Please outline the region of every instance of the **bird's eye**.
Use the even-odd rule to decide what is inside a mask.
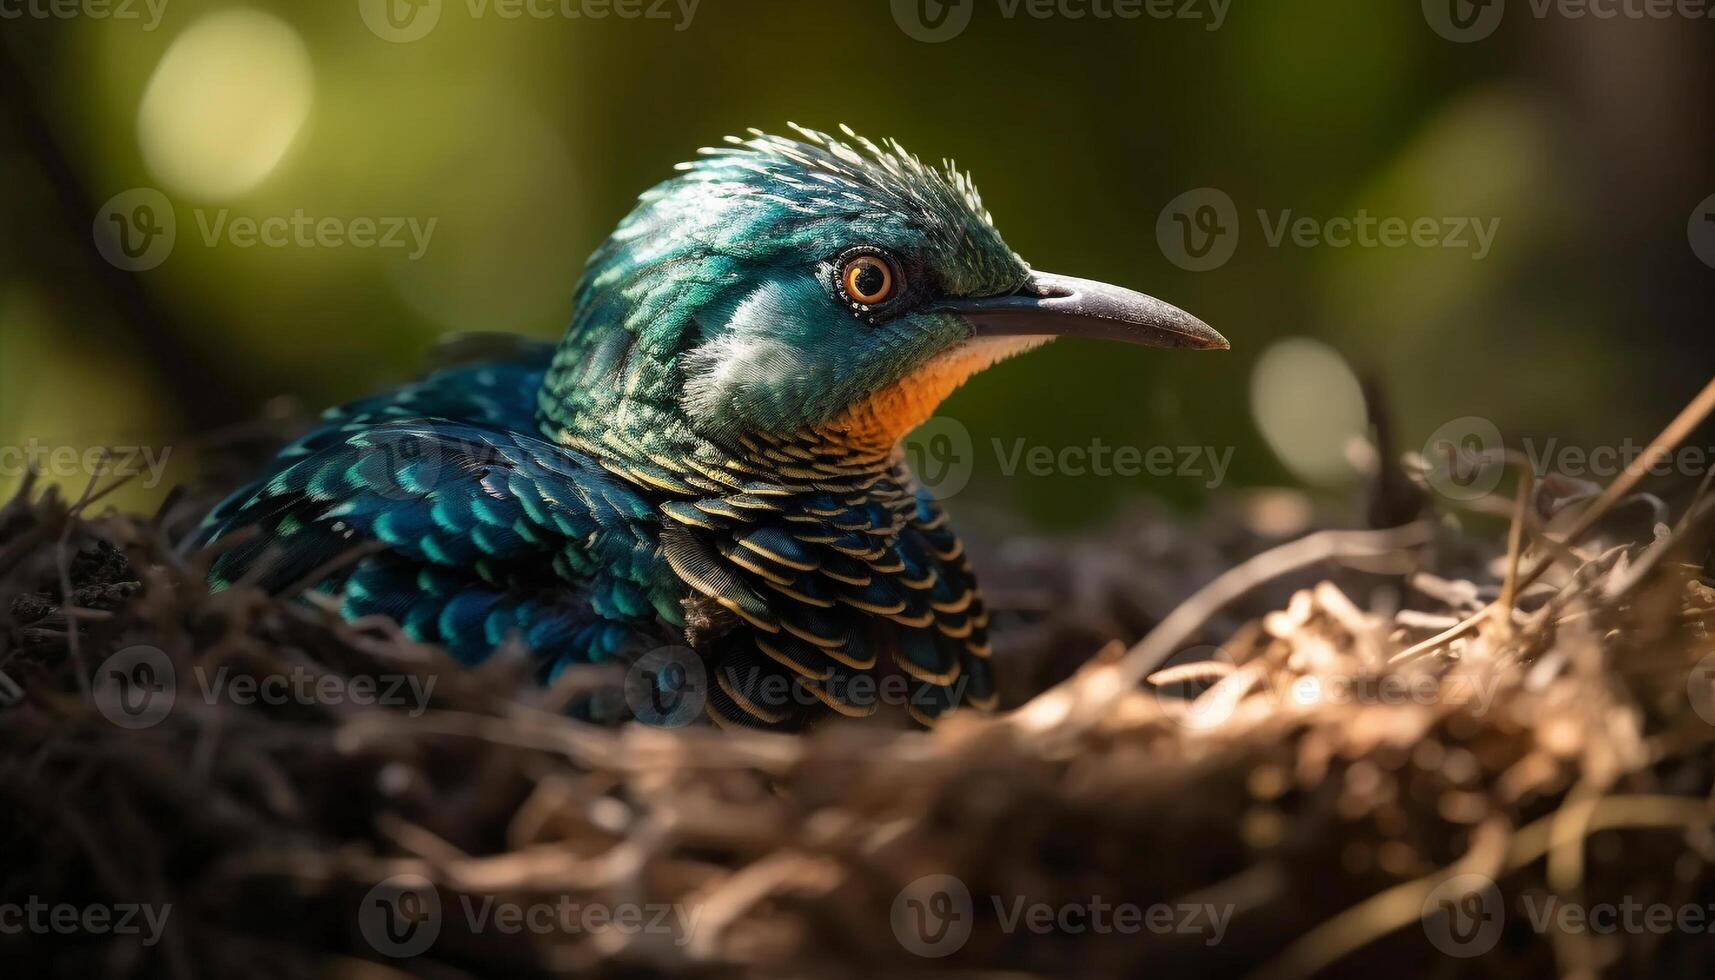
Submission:
[[[838,281],[842,291],[849,301],[867,306],[883,303],[896,294],[900,284],[900,277],[887,259],[881,255],[869,250],[855,254],[849,254],[841,260],[838,269]]]

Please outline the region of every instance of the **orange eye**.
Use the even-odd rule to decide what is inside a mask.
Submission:
[[[860,254],[845,261],[840,270],[840,282],[848,297],[855,302],[867,305],[879,304],[889,298],[895,293],[896,281],[892,268],[886,260],[874,254]]]

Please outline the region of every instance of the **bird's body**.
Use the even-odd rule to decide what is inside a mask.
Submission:
[[[830,714],[867,715],[889,702],[927,723],[962,705],[987,709],[995,700],[986,615],[968,558],[936,502],[914,486],[898,442],[969,374],[1045,339],[1020,323],[1074,318],[1098,334],[1146,327],[1158,345],[1215,346],[1220,337],[1169,306],[1095,284],[1035,275],[1000,241],[966,177],[925,166],[902,151],[805,132],[803,142],[764,136],[714,152],[648,194],[591,261],[577,292],[573,325],[558,346],[518,341],[501,354],[329,412],[320,426],[281,453],[268,473],[218,507],[205,524],[210,541],[244,527],[257,530],[219,556],[210,577],[218,588],[244,577],[274,590],[308,581],[340,594],[345,616],[390,615],[415,637],[475,663],[509,640],[522,641],[549,677],[572,664],[634,661],[651,649],[686,646],[708,665],[706,710],[718,721],[796,729]]]
[[[322,589],[340,593],[345,617],[387,614],[419,641],[442,645],[464,662],[478,662],[511,636],[537,654],[548,677],[567,666],[629,660],[650,649],[693,642],[717,665],[709,701],[721,719],[795,725],[830,708],[868,714],[881,698],[865,681],[884,646],[914,680],[905,706],[928,718],[966,699],[983,706],[993,698],[984,614],[968,562],[933,499],[912,491],[908,473],[888,459],[867,463],[815,458],[783,445],[769,467],[697,469],[666,464],[648,477],[612,473],[583,452],[552,442],[536,429],[535,401],[554,348],[523,345],[509,358],[446,369],[423,381],[328,412],[321,425],[283,452],[268,478],[234,496],[210,517],[211,527],[256,526],[260,532],[220,556],[214,570],[219,585],[262,565],[261,585],[275,590],[314,576]],[[316,571],[367,540],[387,548],[324,576]],[[672,479],[696,481],[691,493],[668,492],[661,485]],[[781,704],[778,677],[805,683]]]

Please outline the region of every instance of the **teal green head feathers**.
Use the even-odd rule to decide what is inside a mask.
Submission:
[[[1217,333],[1172,307],[1107,286],[1102,296],[1054,295],[1092,283],[1038,275],[1004,243],[971,180],[951,165],[929,166],[899,146],[800,130],[796,140],[760,134],[706,151],[677,177],[651,189],[592,259],[578,290],[574,321],[541,395],[544,419],[580,445],[592,445],[618,414],[673,452],[736,452],[736,438],[835,440],[874,452],[888,449],[970,373],[1060,333],[1092,332],[1169,346],[1226,346]]]
[[[334,410],[207,519],[205,540],[249,532],[224,544],[209,577],[219,589],[243,580],[276,590],[316,578],[348,618],[391,616],[411,636],[473,664],[511,643],[531,651],[545,681],[590,662],[632,665],[623,704],[589,707],[588,714],[675,724],[689,704],[719,722],[795,730],[831,714],[865,716],[890,703],[926,724],[959,707],[997,704],[987,614],[963,545],[934,499],[916,487],[897,442],[973,372],[1059,335],[1094,336],[1161,347],[1220,348],[1226,341],[1191,315],[1130,289],[1034,271],[1003,242],[968,176],[921,162],[898,146],[799,130],[796,140],[759,134],[710,151],[649,192],[592,257],[575,291],[572,324],[558,346],[520,340],[488,347],[486,357]]]

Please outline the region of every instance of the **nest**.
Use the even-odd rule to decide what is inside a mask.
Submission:
[[[1232,502],[1193,528],[1141,512],[1098,540],[1012,542],[984,554],[1010,708],[994,717],[958,713],[930,733],[835,724],[805,737],[581,724],[556,709],[573,691],[615,682],[597,671],[532,691],[512,657],[466,671],[382,621],[343,623],[324,599],[279,599],[242,585],[212,596],[202,584],[208,556],[186,553],[176,507],[152,518],[95,512],[100,490],[73,501],[26,489],[0,516],[0,846],[0,901],[49,907],[32,927],[0,933],[10,975],[298,976],[833,975],[895,972],[1295,976],[1364,970],[1427,975],[1709,975],[1715,966],[1715,802],[1714,594],[1701,578],[1711,522],[1701,493],[1676,519],[1634,492],[1646,464],[1603,490],[1519,476],[1517,494],[1474,502],[1499,516],[1433,514],[1410,480],[1380,479],[1370,511],[1403,517],[1384,529],[1283,534],[1266,501]],[[134,930],[54,926],[52,907],[138,909]],[[1709,411],[1696,404],[1651,449],[1670,447]],[[274,697],[237,697],[247,680],[288,679]]]

